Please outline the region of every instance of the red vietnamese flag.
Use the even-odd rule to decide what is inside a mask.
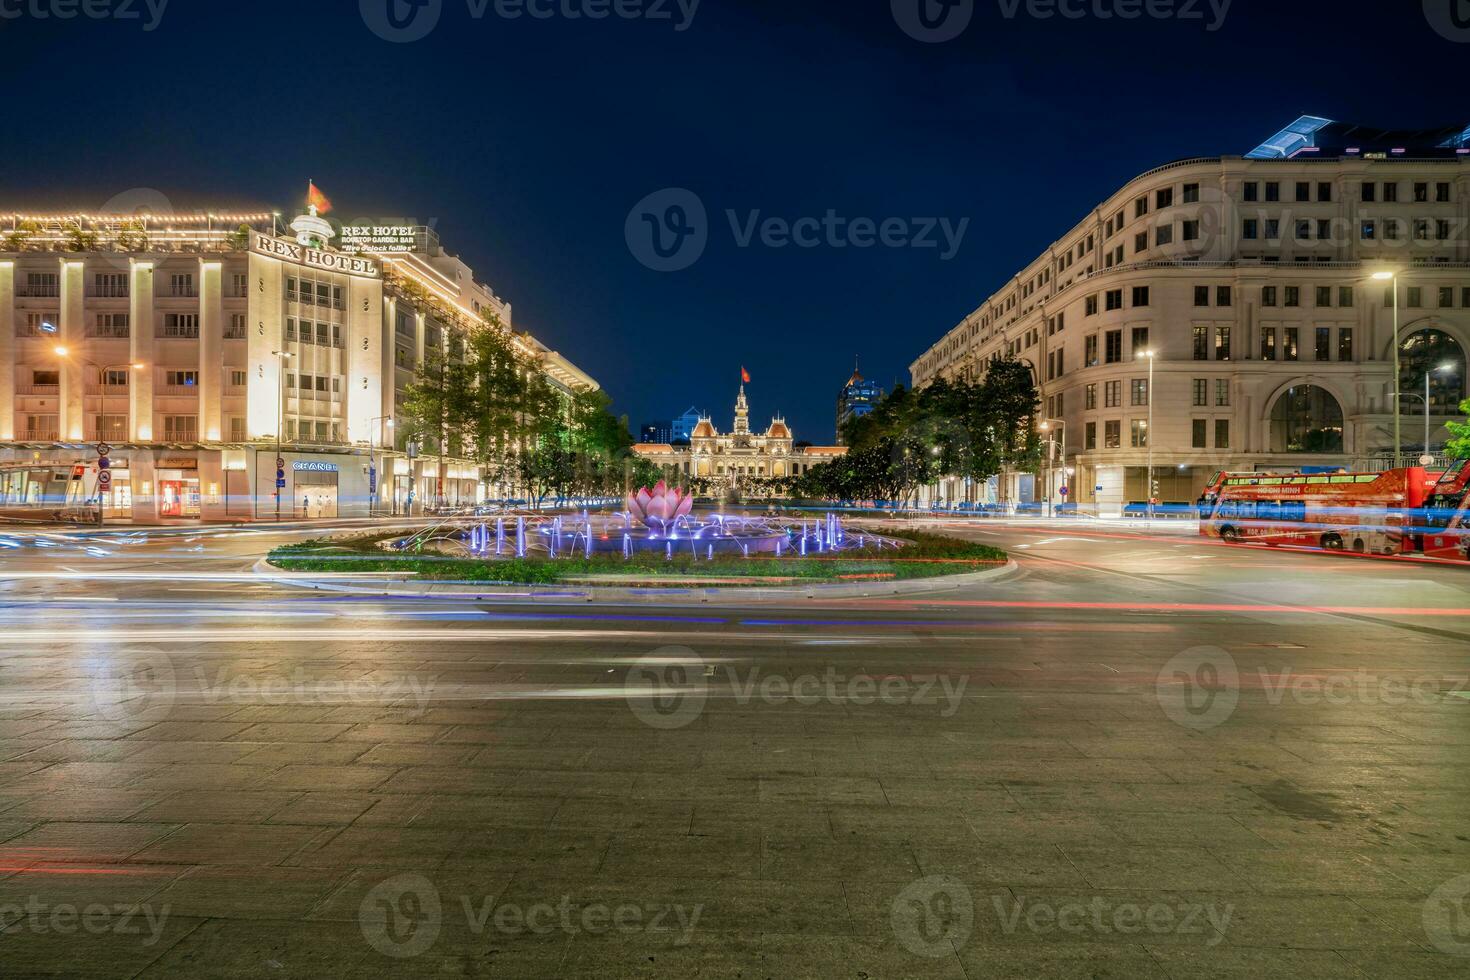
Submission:
[[[317,214],[324,214],[331,210],[332,205],[329,199],[315,186],[314,182],[309,181],[309,185],[307,202],[309,207],[315,208]]]
[[[749,373],[742,365],[741,370],[741,377],[743,383],[750,383],[751,379]]]

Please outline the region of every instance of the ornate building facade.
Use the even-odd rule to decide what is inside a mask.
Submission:
[[[669,471],[671,475],[703,479],[732,490],[760,481],[802,475],[814,466],[843,455],[846,448],[829,446],[795,446],[792,432],[782,416],[774,416],[764,432],[751,432],[748,401],[742,384],[735,405],[733,427],[729,433],[719,433],[709,416],[700,418],[690,435],[690,445],[686,448],[663,443],[639,443],[633,447],[636,453]]]

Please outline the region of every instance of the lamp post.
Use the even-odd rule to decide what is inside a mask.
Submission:
[[[1420,395],[1416,393],[1394,391],[1392,395],[1396,401],[1403,397],[1419,398],[1424,404],[1424,449],[1423,454],[1426,460],[1431,456],[1430,448],[1431,444],[1431,378],[1433,374],[1452,371],[1458,366],[1452,363],[1447,363],[1425,372],[1425,385],[1424,394]]]
[[[114,370],[141,370],[147,366],[142,363],[127,362],[99,367],[85,358],[77,358],[81,364],[95,373],[99,381],[101,406],[101,419],[105,422],[107,415],[107,395],[106,372]],[[103,527],[105,517],[104,512],[103,491],[98,487],[98,525]],[[55,346],[52,351],[60,358],[66,359],[72,357],[69,348],[62,346]],[[97,435],[99,444],[107,442],[99,424]],[[124,437],[126,438],[129,412],[125,412],[123,425]],[[85,386],[83,392],[83,431],[85,431]]]
[[[275,510],[275,518],[278,523],[281,519],[281,500],[284,480],[283,469],[280,463],[282,459],[282,434],[284,418],[284,382],[286,362],[295,355],[291,352],[276,350],[271,353],[278,358],[278,414],[276,444],[277,475],[274,480]]]
[[[381,428],[377,423],[384,423],[388,429],[392,429],[396,423],[393,416],[380,416],[370,419],[370,452],[376,465],[377,457],[374,453],[375,446],[373,442],[386,443],[385,439],[380,438]],[[384,475],[382,467],[378,467],[377,474],[370,505],[370,517],[375,516],[374,511],[380,498],[383,479]]]
[[[1060,454],[1063,473],[1065,479],[1066,471],[1066,424],[1064,420],[1058,419],[1043,419],[1039,426],[1041,430],[1048,433],[1047,446],[1046,491],[1047,517],[1054,517],[1054,508],[1052,503],[1053,493],[1053,473],[1051,448],[1054,442],[1050,435],[1051,426],[1056,424],[1060,429]]]
[[[1372,273],[1372,279],[1380,281],[1390,281],[1392,293],[1392,326],[1393,382],[1396,389],[1400,381],[1398,275],[1390,270]],[[1399,397],[1393,397],[1393,467],[1396,469],[1401,467],[1401,407]],[[1426,414],[1428,409],[1426,400]]]
[[[1155,352],[1150,349],[1137,353],[1136,358],[1146,359],[1148,363],[1148,377],[1147,392],[1148,416],[1145,425],[1145,442],[1147,451],[1146,484],[1147,503],[1146,518],[1151,522],[1154,515],[1154,486],[1153,482],[1154,458],[1154,439],[1152,434],[1154,427],[1154,367],[1156,359]]]

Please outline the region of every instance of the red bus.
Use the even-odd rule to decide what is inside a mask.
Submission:
[[[1420,549],[1426,556],[1451,559],[1470,560],[1470,513],[1466,513],[1470,498],[1467,488],[1470,483],[1470,460],[1455,469],[1450,469],[1443,473],[1431,488],[1420,528]]]
[[[1199,499],[1200,533],[1232,543],[1253,542],[1276,546],[1302,546],[1376,554],[1399,554],[1417,550],[1416,532],[1437,477],[1419,466],[1372,473],[1339,472],[1315,474],[1219,473]]]

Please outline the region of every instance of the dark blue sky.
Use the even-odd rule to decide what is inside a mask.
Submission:
[[[597,377],[634,424],[699,404],[726,426],[741,364],[749,368],[755,422],[784,411],[801,439],[830,440],[835,393],[859,354],[866,374],[889,384],[925,347],[1108,193],[1137,173],[1178,156],[1244,152],[1302,112],[1398,127],[1470,122],[1463,91],[1470,47],[1435,32],[1418,1],[1234,0],[1217,32],[1198,20],[1036,19],[1006,0],[977,0],[969,28],[948,43],[920,44],[898,28],[888,0],[703,0],[686,31],[666,21],[472,18],[467,0],[444,0],[437,28],[416,43],[387,43],[368,29],[357,2],[170,0],[155,31],[134,20],[0,19],[0,79],[12,96],[3,156],[4,206],[94,208],[133,188],[156,188],[181,207],[255,205],[297,208],[309,175],[335,200],[340,216],[410,216],[434,227],[515,309],[515,320]],[[740,247],[725,212],[783,218],[970,219],[956,256],[945,262],[934,248]],[[708,248],[682,272],[651,272],[630,253],[623,227],[636,201],[669,186],[691,189],[708,211]],[[1129,0],[1071,0],[1089,10]]]

